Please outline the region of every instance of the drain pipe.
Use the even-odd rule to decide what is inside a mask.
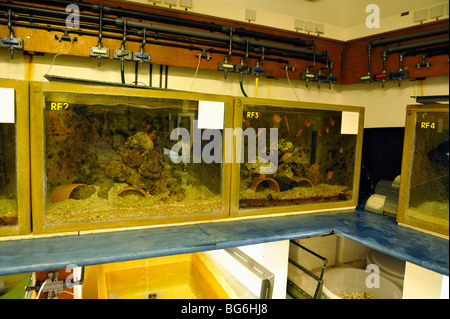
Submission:
[[[398,42],[417,39],[435,35],[446,34],[449,32],[449,27],[443,27],[439,28],[413,33],[397,36],[375,40],[368,42],[366,48],[368,60],[367,70],[368,70],[366,75],[361,76],[361,82],[372,82],[373,78],[371,74],[371,55],[372,49],[379,46],[383,46]]]

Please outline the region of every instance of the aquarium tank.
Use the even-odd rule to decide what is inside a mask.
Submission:
[[[0,98],[2,102],[0,109],[0,236],[8,236],[13,235],[26,234],[31,231],[30,220],[30,209],[29,176],[30,172],[29,163],[29,124],[28,101],[28,86],[27,82],[23,81],[0,79]]]
[[[17,187],[16,144],[16,124],[3,118],[0,121],[0,227],[15,225],[17,225],[18,221],[17,192]],[[3,88],[0,88],[0,94],[2,94]],[[14,95],[14,90],[11,91]]]
[[[357,203],[364,113],[364,108],[357,107],[255,99],[240,99],[236,100],[235,125],[242,129],[242,137],[236,144],[238,163],[233,168],[234,186],[239,185],[233,190],[232,201],[234,213],[241,214],[289,212],[300,212],[318,209],[356,207]]]
[[[232,100],[218,96],[157,90],[50,84],[44,87],[37,84],[32,88],[32,114],[36,116],[36,142],[33,146],[36,172],[33,181],[34,188],[42,191],[44,200],[36,202],[36,228],[38,232],[89,229],[184,222],[220,217],[228,213],[227,192],[224,188],[226,166],[222,161],[222,145],[221,132],[225,124],[225,110],[232,106]],[[208,148],[213,139],[215,148]],[[212,130],[217,134],[207,134]],[[210,129],[215,125],[217,130]]]
[[[398,212],[397,217],[398,223],[409,225],[424,230],[442,234],[448,236],[449,231],[449,105],[433,104],[431,105],[412,105],[407,107],[405,133]]]

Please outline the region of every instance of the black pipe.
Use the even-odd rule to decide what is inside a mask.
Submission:
[[[162,88],[162,79],[163,73],[162,75],[163,71],[163,65],[160,65],[160,75],[159,88]]]
[[[149,86],[152,87],[152,78],[153,68],[153,64],[151,63],[149,63]]]
[[[435,29],[429,30],[428,30],[397,36],[387,38],[383,38],[378,40],[374,40],[368,43],[372,48],[379,46],[383,46],[394,43],[403,41],[412,40],[420,38],[424,38],[430,36],[438,35],[446,33],[450,32],[449,31],[449,27],[443,27]]]
[[[167,90],[168,84],[168,65],[165,65],[165,87]]]
[[[158,39],[188,43],[192,43],[204,46],[223,47],[223,48],[228,47],[228,44],[211,42],[195,39],[191,39],[183,37],[178,37],[147,32],[146,35]],[[53,19],[55,18],[37,17],[33,16],[16,14],[17,21],[18,20],[30,21],[30,27],[32,22],[47,24],[45,27],[35,25],[32,27],[55,31],[60,31],[49,26],[48,23],[61,26],[65,26],[65,20]],[[293,58],[307,60],[311,60],[310,56],[299,56],[295,54],[291,54],[284,52],[278,52],[270,50],[266,50],[265,55],[275,55],[287,58]],[[122,34],[124,30],[114,27],[106,27],[102,26],[102,31],[120,34]],[[96,25],[82,22],[80,22],[80,29],[96,30],[98,29]],[[72,29],[60,29],[69,31],[71,33],[75,33],[79,35],[95,35],[91,33],[87,33],[84,31],[70,28]],[[233,46],[234,50],[244,51],[247,49],[243,46]],[[138,36],[140,31],[131,30],[127,30],[127,33]],[[117,37],[111,36],[105,36],[108,38],[118,39]],[[15,24],[22,26],[27,26],[18,22]],[[266,60],[279,61],[270,58],[266,58]],[[319,59],[317,61],[324,64],[324,61]],[[255,52],[261,48],[253,48]],[[242,54],[233,54],[238,56],[242,56]],[[137,42],[134,38],[132,42]],[[256,58],[258,57],[250,56],[252,58]],[[156,41],[152,43],[158,44]],[[310,53],[310,51],[306,51],[306,53]],[[326,55],[328,51],[324,51]],[[102,37],[104,37],[103,32],[102,33]],[[183,47],[182,45],[177,47]]]
[[[395,46],[389,47],[387,47],[383,49],[381,54],[383,62],[383,71],[385,71],[385,66],[386,60],[389,54],[397,52],[416,49],[420,48],[429,47],[442,44],[449,43],[449,38],[448,36],[446,37],[438,38],[427,40],[406,44],[400,44]]]
[[[397,42],[411,40],[431,36],[447,33],[449,32],[449,27],[443,27],[430,30],[422,31],[414,33],[410,33],[408,34],[375,40],[368,42],[366,49],[368,57],[368,70],[367,74],[370,75],[371,63],[371,52],[374,47],[383,46]]]
[[[299,186],[297,182],[287,177],[281,177],[277,178],[274,178],[277,183],[278,183],[280,190],[281,191],[285,191]]]
[[[406,51],[401,53],[404,57],[409,56],[413,56],[426,54],[428,58],[429,57],[437,56],[442,55],[449,55],[449,45],[443,45],[445,46],[433,47],[424,49],[420,49],[416,50],[417,49]]]
[[[173,34],[186,35],[194,37],[210,39],[211,40],[219,41],[228,43],[230,40],[230,36],[201,31],[180,28],[171,26],[159,25],[137,21],[128,20],[120,18],[116,18],[116,24],[121,27],[125,22],[128,27],[142,29],[152,30],[158,32],[164,32]],[[328,53],[325,51],[319,51],[295,47],[279,44],[238,37],[233,37],[233,42],[241,44],[262,47],[292,52],[309,55],[315,54],[318,56],[323,56]]]
[[[313,45],[314,40],[302,40],[298,38],[292,38],[280,36],[254,31],[248,30],[241,28],[233,28],[232,26],[221,25],[211,22],[197,21],[188,19],[166,16],[143,12],[136,12],[129,10],[123,9],[120,7],[113,7],[103,6],[105,11],[110,14],[114,14],[122,17],[126,16],[135,18],[141,20],[148,20],[170,24],[177,25],[181,25],[215,32],[219,32],[229,34],[231,27],[234,35],[257,38],[282,43],[287,43],[296,46],[308,47]],[[51,4],[57,6],[65,7],[69,4],[74,3],[74,1],[54,0],[41,1],[46,4]],[[79,2],[75,2],[80,7],[92,11],[98,11],[100,6],[96,4],[90,4]]]

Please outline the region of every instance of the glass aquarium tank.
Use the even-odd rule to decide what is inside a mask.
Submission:
[[[222,131],[227,126],[231,126],[233,99],[228,97],[182,92],[137,88],[107,87],[54,83],[33,83],[31,87],[32,153],[33,229],[38,233],[178,223],[212,219],[229,215],[229,182],[231,167],[222,161],[223,147]]]
[[[30,176],[29,159],[29,133],[28,82],[22,81],[0,79],[0,98],[2,102],[0,109],[0,236],[19,235],[26,234],[31,231],[30,220],[30,204],[29,181]]]
[[[236,98],[235,109],[236,162],[233,166],[232,179],[234,188],[232,192],[232,214],[237,216],[267,213],[306,212],[317,210],[355,208],[357,205],[364,117],[364,108],[360,107],[244,98]],[[237,133],[239,129],[243,130],[240,138]]]
[[[401,224],[408,225],[423,230],[448,236],[449,231],[449,105],[433,104],[431,105],[409,105],[407,109],[403,155],[397,221]]]

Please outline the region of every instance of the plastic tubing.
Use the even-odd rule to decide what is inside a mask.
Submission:
[[[258,87],[259,81],[259,77],[257,77],[259,76],[255,77],[255,88],[254,95],[255,99],[257,97]]]
[[[125,84],[125,80],[124,69],[124,63],[122,60],[121,65],[121,78],[122,84]]]
[[[243,87],[243,76],[241,73],[240,80],[240,87],[242,92],[245,97],[249,97],[248,96],[245,91]]]

